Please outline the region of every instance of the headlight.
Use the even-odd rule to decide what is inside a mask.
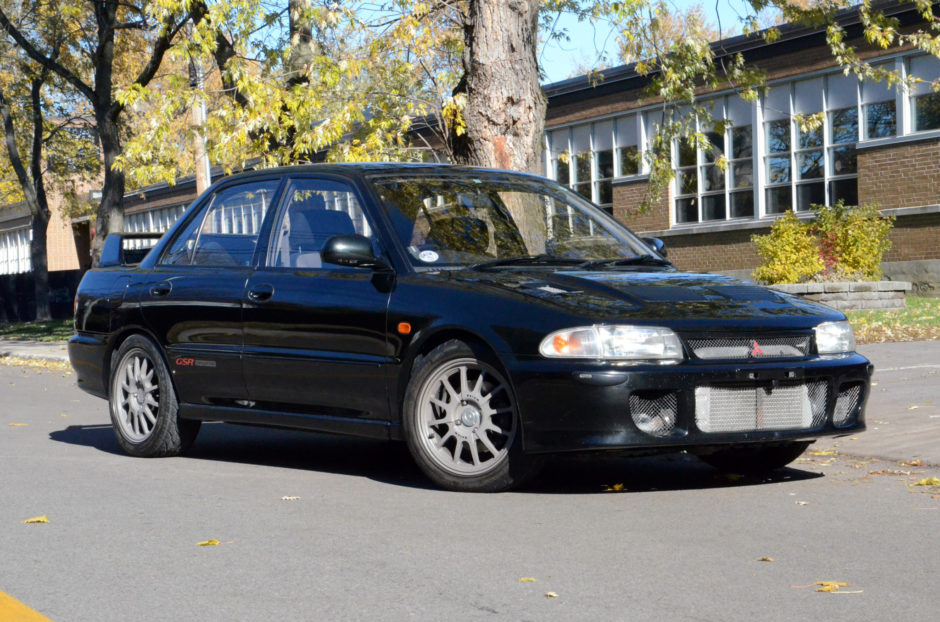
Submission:
[[[682,347],[677,335],[669,328],[623,325],[595,325],[555,331],[542,340],[539,350],[543,356],[553,358],[588,358],[621,361],[648,361],[663,364],[677,363],[683,359]]]
[[[817,350],[819,354],[827,354],[846,353],[855,351],[856,344],[853,329],[848,321],[842,321],[838,322],[829,322],[821,324],[815,327]]]

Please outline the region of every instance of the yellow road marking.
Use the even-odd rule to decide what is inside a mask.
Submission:
[[[4,621],[27,622],[52,622],[49,618],[37,612],[0,590],[0,620]]]

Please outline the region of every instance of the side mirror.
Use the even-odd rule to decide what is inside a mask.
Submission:
[[[362,235],[354,234],[341,234],[330,237],[326,242],[320,253],[321,261],[344,266],[366,268],[378,271],[390,271],[391,267],[384,259],[375,255],[373,249],[371,241]]]
[[[667,252],[665,244],[661,239],[652,237],[642,238],[644,243],[663,257],[667,257]]]

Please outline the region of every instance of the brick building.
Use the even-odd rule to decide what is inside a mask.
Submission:
[[[832,204],[841,198],[848,204],[875,204],[897,218],[884,268],[888,277],[914,280],[920,292],[932,292],[940,283],[940,98],[928,84],[940,77],[940,59],[911,49],[889,53],[863,45],[861,24],[853,10],[845,10],[839,19],[861,56],[879,65],[925,80],[911,92],[900,93],[879,82],[861,82],[853,75],[845,76],[832,58],[823,30],[793,25],[782,26],[780,39],[770,45],[758,37],[740,36],[713,44],[717,62],[737,54],[767,72],[769,91],[755,103],[744,102],[732,89],[700,92],[701,101],[712,106],[713,118],[729,120],[733,127],[723,134],[707,133],[714,150],[710,153],[675,144],[671,152],[676,176],[666,197],[645,214],[636,210],[647,189],[648,169],[635,155],[642,154],[662,119],[661,105],[644,94],[647,79],[628,65],[605,71],[601,83],[588,75],[545,86],[549,100],[545,145],[545,174],[568,185],[603,206],[638,233],[664,239],[672,261],[684,269],[749,273],[760,263],[751,235],[766,233],[776,217],[790,210],[810,216],[810,204]],[[907,28],[917,28],[921,20],[912,4],[880,3]],[[802,133],[793,116],[824,113],[822,128]],[[721,170],[713,161],[722,153],[728,160],[727,170]]]

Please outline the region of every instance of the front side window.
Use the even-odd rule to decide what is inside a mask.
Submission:
[[[471,265],[490,261],[535,258],[574,264],[583,261],[653,258],[647,246],[615,223],[578,195],[552,183],[522,178],[438,178],[397,176],[374,178],[373,184],[381,198],[395,233],[415,266]]]
[[[316,269],[326,268],[340,270],[339,266],[322,263],[320,254],[327,240],[334,235],[359,234],[372,239],[373,230],[351,186],[341,182],[315,179],[298,179],[291,182],[285,194],[277,222],[272,233],[273,237],[268,256],[268,265],[275,267]]]
[[[266,212],[275,194],[280,182],[276,180],[266,180],[230,186],[217,192],[211,197],[207,206],[192,219],[161,258],[161,264],[221,267],[229,266],[240,267],[249,267],[257,244],[258,234]]]

